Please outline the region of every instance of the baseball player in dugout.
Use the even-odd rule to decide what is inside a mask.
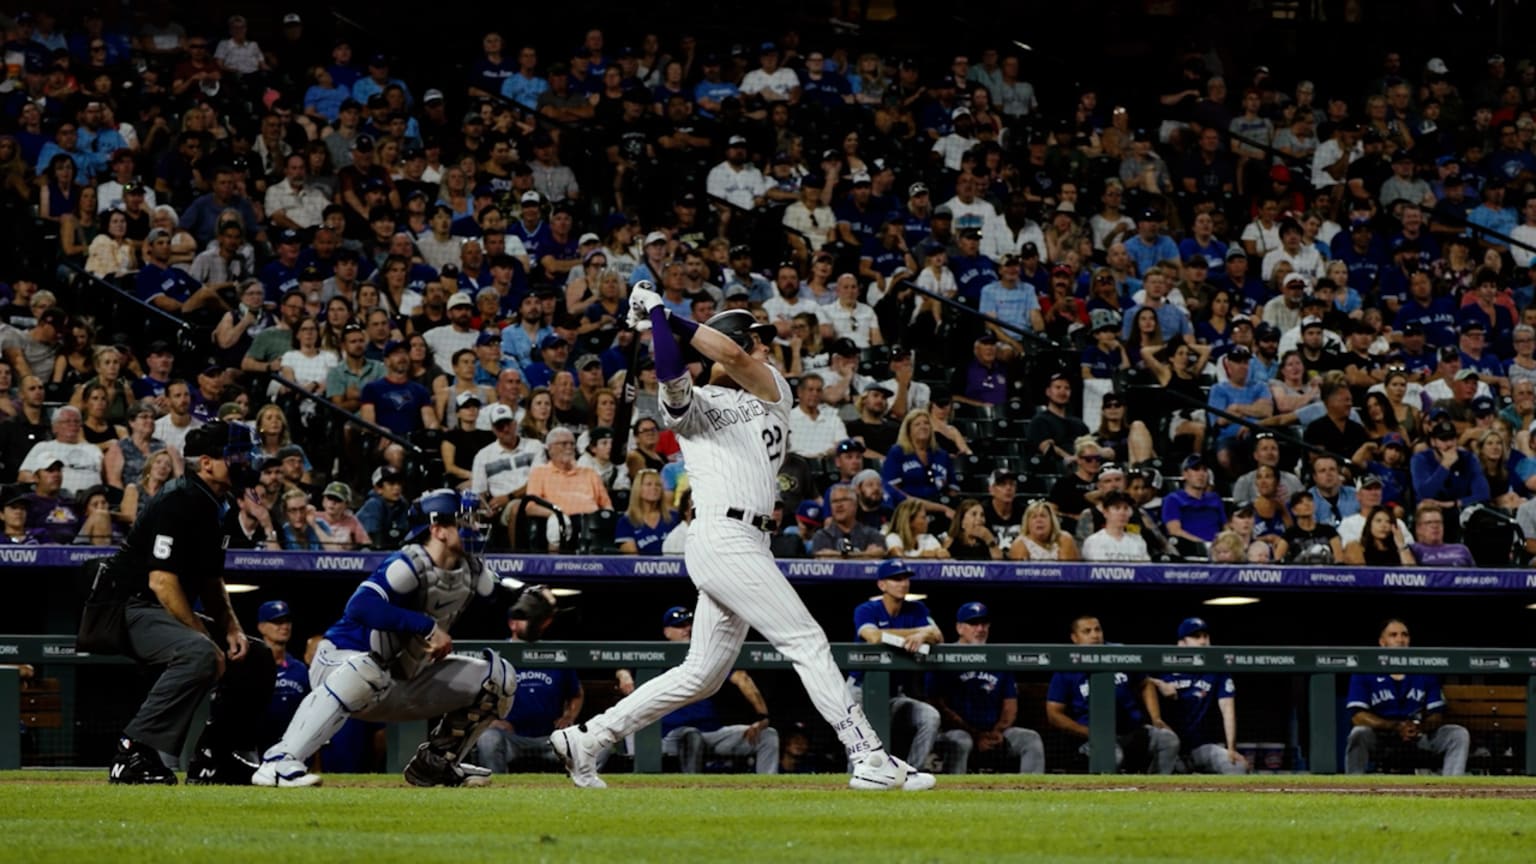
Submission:
[[[712,698],[706,697],[672,712],[661,719],[663,754],[678,757],[681,773],[702,773],[706,756],[738,757],[755,755],[755,772],[761,774],[779,774],[779,735],[771,726],[767,703],[746,670],[734,670],[728,678],[756,715],[753,723],[725,725],[720,720]],[[663,635],[668,641],[685,642],[691,640],[694,615],[682,606],[667,609],[663,617]]]
[[[1007,671],[968,669],[926,673],[925,690],[942,717],[945,727],[938,744],[946,773],[967,774],[972,757],[1025,775],[1044,773],[1045,766],[1043,738],[1035,730],[1014,726],[1018,713],[1018,691],[1013,674]],[[959,607],[956,616],[957,645],[985,645],[990,635],[991,616],[987,606],[979,602],[969,602]]]
[[[412,509],[418,527],[401,550],[389,556],[353,593],[340,620],[325,632],[311,663],[311,693],[300,703],[281,740],[267,750],[251,782],[261,787],[299,787],[318,785],[322,777],[309,772],[306,763],[351,717],[370,722],[431,721],[427,738],[404,769],[405,780],[416,786],[487,786],[492,771],[464,761],[487,727],[510,712],[518,679],[512,666],[492,649],[483,649],[478,657],[452,655],[451,628],[474,597],[489,598],[501,590],[519,594],[509,613],[514,636],[535,642],[553,618],[556,598],[545,586],[526,586],[507,576],[498,581],[478,557],[487,536],[477,495],[439,488],[423,494]]]
[[[1152,727],[1170,730],[1177,735],[1180,743],[1182,768],[1191,773],[1242,774],[1248,771],[1247,761],[1236,750],[1235,686],[1230,675],[1223,673],[1194,674],[1185,672],[1163,672],[1147,678],[1144,684],[1143,698]],[[1208,647],[1211,643],[1209,627],[1203,618],[1193,617],[1181,622],[1177,629],[1177,646]]]
[[[813,704],[845,745],[852,766],[851,788],[875,790],[932,788],[935,779],[888,753],[861,709],[850,701],[824,633],[770,556],[769,536],[793,399],[787,380],[766,360],[775,329],[744,310],[723,311],[702,324],[669,314],[653,285],[642,280],[632,291],[627,321],[631,328],[652,330],[662,421],[676,433],[688,468],[695,511],[684,553],[689,575],[699,592],[688,655],[682,664],[644,683],[609,710],[579,726],[555,731],[550,740],[577,787],[600,788],[606,785],[597,774],[597,756],[621,738],[692,702],[715,693],[726,681],[749,629],[756,629],[795,666]],[[686,365],[685,350],[713,363],[706,386],[695,387]]]
[[[903,650],[916,657],[926,656],[932,645],[942,643],[944,635],[921,600],[908,599],[913,572],[910,564],[901,559],[890,559],[881,563],[877,570],[877,586],[881,595],[857,606],[853,614],[856,640],[873,644],[883,644]],[[916,690],[921,678],[915,674],[892,677],[893,693],[889,703],[892,730],[901,729],[903,737],[911,736],[907,759],[913,765],[923,766],[932,750],[942,722],[939,709],[918,698]],[[850,695],[856,703],[862,704],[863,671],[852,671],[848,677]]]
[[[227,495],[241,494],[257,481],[249,463],[253,440],[247,426],[215,422],[191,431],[184,442],[186,473],[152,499],[104,570],[126,600],[127,652],[141,665],[162,670],[139,710],[123,731],[108,781],[115,784],[176,784],[177,778],[160,754],[180,754],[201,701],[213,691],[210,714],[188,766],[188,783],[248,785],[256,766],[246,755],[257,751],[261,721],[274,688],[275,670],[272,652],[258,640],[251,642],[231,610],[223,577],[225,540],[220,518]]]

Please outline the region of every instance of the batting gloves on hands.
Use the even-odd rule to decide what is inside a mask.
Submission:
[[[631,329],[642,332],[651,328],[650,311],[663,305],[661,295],[654,290],[654,286],[649,281],[641,280],[631,290],[626,322]]]

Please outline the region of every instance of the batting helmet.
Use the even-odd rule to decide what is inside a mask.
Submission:
[[[777,334],[775,325],[759,323],[750,312],[740,309],[734,309],[717,313],[705,322],[705,325],[725,335],[746,351],[752,351],[751,335],[755,333],[764,344],[770,344]]]

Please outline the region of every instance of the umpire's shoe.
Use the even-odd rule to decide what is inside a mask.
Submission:
[[[194,752],[188,767],[186,781],[188,785],[251,785],[253,775],[259,766],[236,753],[227,751],[218,751],[208,748],[199,748]]]
[[[422,743],[404,770],[403,776],[412,785],[421,787],[444,786],[455,787],[459,786],[474,787],[490,785],[492,772],[486,768],[450,759],[447,755],[434,751],[429,743]]]
[[[147,745],[124,737],[119,740],[116,756],[110,770],[108,779],[110,784],[143,785],[176,785],[177,779],[176,774],[165,766],[156,751]]]

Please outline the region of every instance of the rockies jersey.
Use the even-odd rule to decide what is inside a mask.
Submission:
[[[1438,678],[1430,675],[1408,674],[1399,681],[1388,675],[1351,675],[1347,693],[1346,709],[1352,714],[1364,710],[1388,720],[1403,720],[1443,712],[1446,705]]]
[[[1165,723],[1179,736],[1181,749],[1185,752],[1206,744],[1226,745],[1225,733],[1218,700],[1235,698],[1235,686],[1230,676],[1225,674],[1192,675],[1184,673],[1164,673],[1156,676],[1176,688],[1177,696],[1164,700],[1162,711]]]
[[[663,412],[662,424],[676,431],[689,476],[695,507],[700,511],[739,508],[757,516],[772,514],[778,491],[778,472],[788,448],[789,411],[793,403],[792,391],[782,374],[770,367],[779,397],[771,403],[740,389],[710,385],[690,388],[689,399],[681,411],[669,404]]]
[[[480,561],[466,556],[453,571],[436,567],[422,545],[410,544],[390,556],[356,590],[347,605],[342,619],[325,632],[325,638],[343,650],[371,651],[398,675],[409,680],[426,665],[425,638],[435,626],[447,633],[473,596],[489,597],[495,587],[493,577]]]

